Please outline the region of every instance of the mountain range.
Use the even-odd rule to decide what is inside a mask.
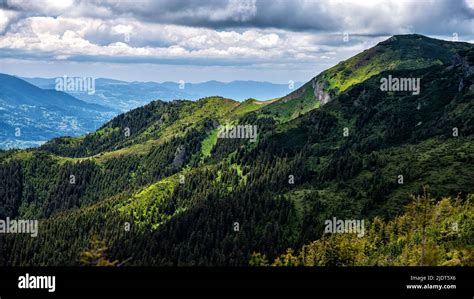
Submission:
[[[110,119],[118,114],[146,104],[153,100],[171,101],[177,99],[196,100],[205,96],[221,95],[241,101],[251,97],[265,99],[270,99],[282,96],[291,88],[297,88],[302,85],[298,82],[291,86],[284,84],[275,84],[267,82],[247,81],[235,81],[228,83],[213,81],[195,84],[191,83],[183,84],[171,82],[158,83],[152,82],[129,82],[100,78],[95,81],[94,92],[72,91],[64,92],[56,90],[56,79],[34,78],[20,78],[0,73],[0,148],[23,148],[39,146],[51,138],[62,136],[78,136],[94,131]]]
[[[115,117],[94,132],[78,137],[61,137],[52,139],[36,149],[0,151],[0,218],[40,219],[38,238],[17,234],[0,234],[0,265],[93,265],[125,260],[128,265],[176,266],[307,265],[333,266],[442,265],[473,265],[474,213],[474,44],[442,41],[415,34],[394,36],[323,72],[286,96],[268,101],[249,99],[242,102],[224,97],[207,97],[197,100],[154,101]],[[367,225],[366,234],[326,234],[325,223],[334,218],[364,220]],[[380,84],[387,78],[395,78],[407,85],[403,89],[383,90]],[[244,136],[249,126],[258,130],[255,143]],[[420,79],[419,94],[412,92],[408,79]],[[234,136],[221,134],[224,127],[237,128]],[[99,262],[89,257],[99,249],[104,253]]]
[[[95,130],[108,120],[117,114],[118,110],[99,105],[81,101],[66,93],[52,89],[41,89],[16,77],[0,73],[0,148],[8,148],[37,146],[54,137],[66,135],[78,136]]]
[[[239,101],[243,101],[250,98],[265,100],[277,98],[286,94],[287,92],[300,87],[302,83],[296,82],[291,85],[287,84],[277,84],[268,82],[248,81],[233,81],[228,83],[216,81],[210,81],[201,83],[169,82],[158,83],[156,82],[129,82],[117,80],[99,78],[95,80],[95,93],[91,94],[80,92],[70,92],[71,95],[86,102],[93,103],[119,109],[120,111],[125,112],[146,104],[153,100],[158,100],[169,101],[177,99],[188,100],[196,100],[205,97],[218,95]],[[42,78],[21,78],[26,81],[41,88],[48,89],[55,89],[55,78],[48,79]]]

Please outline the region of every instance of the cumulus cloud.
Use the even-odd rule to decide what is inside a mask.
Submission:
[[[232,30],[223,30],[219,31],[207,28],[150,23],[145,23],[130,19],[103,20],[90,18],[48,17],[33,16],[24,19],[12,25],[7,33],[0,37],[0,49],[17,50],[23,53],[44,53],[45,57],[62,59],[78,57],[96,59],[97,56],[108,56],[114,59],[121,60],[134,57],[142,61],[174,59],[197,60],[246,60],[250,63],[263,62],[274,60],[284,61],[317,59],[320,55],[333,50],[331,45],[321,45],[321,38],[305,32],[291,32],[280,30],[270,30],[248,29],[240,31]]]

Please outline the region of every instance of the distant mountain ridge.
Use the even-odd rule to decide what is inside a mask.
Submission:
[[[117,108],[124,112],[146,104],[153,100],[160,100],[167,101],[179,99],[184,100],[196,100],[211,96],[220,96],[240,101],[252,98],[259,100],[267,100],[277,98],[284,96],[293,89],[298,88],[303,84],[300,82],[295,82],[291,85],[257,81],[242,81],[222,82],[213,80],[201,83],[172,82],[168,81],[162,83],[152,82],[140,82],[136,81],[130,82],[112,79],[98,78],[95,82],[96,93],[91,95],[84,93],[69,93],[72,95],[84,101],[101,105]],[[50,89],[55,89],[55,78],[46,79],[44,78],[21,78],[24,80],[41,88]]]
[[[52,138],[63,135],[78,136],[97,129],[106,121],[117,114],[117,110],[100,105],[82,101],[66,93],[59,91],[42,89],[16,77],[0,73],[0,148],[36,146]]]

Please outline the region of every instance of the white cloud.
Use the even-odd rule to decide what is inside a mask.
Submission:
[[[12,29],[0,38],[0,48],[21,50],[23,52],[37,52],[52,53],[54,57],[66,57],[79,56],[83,57],[108,56],[112,59],[116,58],[131,57],[162,59],[188,59],[192,58],[237,59],[248,58],[254,60],[261,60],[278,59],[282,60],[303,59],[311,59],[317,52],[322,51],[322,47],[314,43],[321,41],[314,39],[310,33],[298,33],[282,31],[271,32],[257,29],[249,29],[242,32],[230,30],[220,31],[204,28],[195,28],[186,26],[153,24],[124,19],[110,20],[104,21],[90,18],[44,17],[30,17],[15,24]],[[159,40],[164,46],[149,46]],[[95,43],[90,40],[101,40],[102,44]],[[127,35],[130,39],[130,43],[125,39]],[[135,41],[140,46],[134,45]]]

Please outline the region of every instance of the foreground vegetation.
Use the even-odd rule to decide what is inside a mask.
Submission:
[[[295,254],[293,249],[289,249],[270,263],[265,256],[260,253],[253,253],[250,262],[252,266],[393,266],[474,266],[474,257],[473,253],[474,243],[474,196],[470,194],[465,201],[458,197],[449,197],[436,201],[432,198],[425,195],[413,197],[404,214],[388,221],[376,217],[366,224],[367,230],[363,237],[350,233],[325,235],[320,239],[304,246]]]

